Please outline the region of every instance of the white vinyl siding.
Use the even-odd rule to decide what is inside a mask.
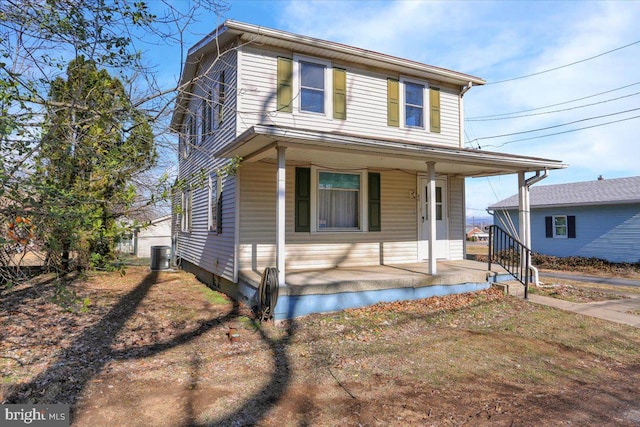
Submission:
[[[215,274],[232,281],[235,280],[236,205],[236,178],[232,176],[221,176],[219,182],[222,189],[222,228],[218,234],[209,232],[210,210],[208,182],[206,178],[202,181],[199,177],[203,169],[208,174],[214,172],[228,163],[228,159],[212,159],[209,153],[234,139],[236,135],[236,114],[224,114],[224,119],[216,130],[215,123],[211,123],[211,132],[201,133],[202,126],[198,126],[199,147],[193,147],[188,157],[182,158],[179,164],[178,179],[185,181],[192,193],[191,233],[178,233],[177,250],[178,257]],[[217,59],[214,53],[202,59],[199,69],[208,71],[206,77],[200,78],[187,92],[193,94],[189,107],[191,111],[200,113],[202,101],[208,101],[219,79],[220,74],[224,71],[224,111],[236,111],[236,75],[237,51],[230,50]],[[210,109],[204,108],[211,114],[215,107]]]
[[[381,171],[381,202],[382,232],[298,233],[294,232],[294,203],[295,167],[289,166],[286,172],[286,269],[327,268],[338,266],[355,266],[417,262],[416,200],[410,197],[410,192],[416,190],[415,175],[402,172],[390,171]],[[239,269],[262,269],[275,266],[275,210],[276,172],[274,164],[262,163],[253,163],[250,168],[240,168],[242,187],[240,197],[240,226]]]
[[[238,135],[255,124],[286,126],[330,132],[337,132],[418,143],[441,144],[456,147],[460,145],[458,100],[459,88],[450,87],[440,82],[423,82],[427,85],[433,84],[440,89],[441,119],[441,133],[434,133],[429,131],[429,95],[426,90],[424,97],[425,119],[424,128],[391,127],[387,125],[387,79],[400,77],[376,70],[367,70],[336,61],[331,62],[330,66],[346,70],[346,95],[348,115],[346,120],[335,120],[329,110],[322,114],[298,114],[299,105],[295,103],[293,113],[277,111],[276,97],[277,71],[277,56],[283,56],[283,52],[263,50],[245,45],[239,53],[242,66],[240,101],[240,110],[238,114]],[[299,88],[294,85],[293,98],[297,100]],[[332,85],[325,85],[327,99]]]

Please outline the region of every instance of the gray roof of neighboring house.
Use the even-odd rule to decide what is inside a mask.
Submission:
[[[617,204],[640,203],[640,176],[614,179],[600,179],[592,181],[540,186],[531,186],[530,191],[530,207],[565,206],[588,205],[602,205]],[[489,209],[518,208],[518,193],[490,206]]]

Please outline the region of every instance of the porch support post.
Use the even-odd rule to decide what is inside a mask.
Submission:
[[[436,189],[436,185],[435,162],[427,162],[427,172],[429,180],[427,192],[428,208],[428,223],[429,231],[428,250],[429,256],[428,260],[429,266],[429,275],[436,275],[437,271],[435,250],[436,230],[436,195],[435,197]]]
[[[518,238],[525,246],[529,247],[527,232],[529,219],[528,214],[528,189],[525,178],[525,172],[523,171],[518,172]]]
[[[276,261],[278,272],[278,282],[280,286],[285,286],[285,204],[286,162],[285,153],[286,147],[277,146],[277,196],[276,219]]]

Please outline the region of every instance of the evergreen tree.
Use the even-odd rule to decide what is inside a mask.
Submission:
[[[133,108],[120,80],[110,76],[107,71],[98,69],[95,63],[80,56],[68,65],[66,78],[58,77],[52,82],[45,120],[45,129],[36,163],[36,184],[41,222],[39,229],[50,259],[68,269],[70,252],[76,253],[81,267],[104,267],[114,259],[115,244],[122,231],[115,220],[127,213],[134,200],[136,193],[130,182],[135,175],[152,167],[157,159],[149,118],[143,113]]]

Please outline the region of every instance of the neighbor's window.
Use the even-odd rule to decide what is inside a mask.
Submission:
[[[408,82],[404,82],[405,90],[405,125],[408,127],[417,127],[424,128],[424,86],[419,84]]]
[[[567,216],[563,215],[561,216],[553,216],[553,237],[566,238],[568,234],[567,221]]]
[[[360,174],[326,172],[319,172],[318,181],[318,197],[317,204],[318,226],[318,230],[356,230],[360,229],[360,200],[361,178]]]
[[[310,112],[321,113],[325,113],[325,66],[321,64],[299,61],[300,77],[300,110]]]

